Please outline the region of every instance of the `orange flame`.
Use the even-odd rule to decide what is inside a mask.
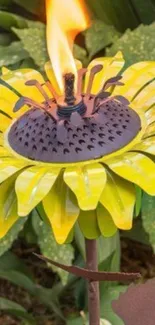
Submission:
[[[63,74],[66,73],[71,72],[75,74],[77,73],[76,68],[75,61],[72,54],[73,48],[73,44],[76,36],[79,32],[83,31],[88,27],[89,23],[88,16],[83,1],[85,0],[46,0],[47,22],[47,46],[53,70],[57,81],[61,91],[63,91],[64,87],[63,82]]]

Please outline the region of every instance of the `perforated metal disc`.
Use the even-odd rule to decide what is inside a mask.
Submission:
[[[141,129],[141,122],[139,117],[135,111],[128,107],[122,104],[112,100],[107,103],[104,103],[101,110],[102,118],[94,119],[96,118],[83,119],[83,123],[77,127],[72,125],[69,120],[64,123],[67,130],[67,140],[63,143],[57,140],[57,125],[49,115],[37,108],[34,108],[30,110],[17,120],[12,126],[8,135],[9,144],[19,154],[30,159],[38,161],[55,163],[70,162],[76,162],[99,158],[116,151],[125,146],[133,140],[133,139]]]

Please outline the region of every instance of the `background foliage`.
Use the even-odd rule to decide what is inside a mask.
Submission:
[[[75,279],[74,276],[69,276],[63,271],[53,268],[57,274],[53,283],[48,287],[38,284],[29,267],[14,252],[14,245],[19,245],[23,242],[34,250],[56,261],[61,261],[67,264],[73,264],[84,266],[85,251],[83,237],[77,224],[75,232],[75,239],[73,243],[61,246],[56,244],[50,229],[40,218],[40,212],[34,210],[29,217],[19,221],[0,242],[0,277],[21,288],[37,299],[49,310],[49,314],[58,317],[68,325],[82,325],[87,322],[87,303],[85,282],[81,279]],[[75,57],[81,60],[85,66],[96,56],[112,56],[120,49],[126,58],[126,67],[138,61],[149,60],[155,60],[155,0],[87,0],[93,22],[91,27],[81,35],[77,37],[74,52]],[[0,0],[0,69],[5,66],[11,69],[30,67],[43,71],[44,64],[48,59],[45,34],[46,25],[44,0]],[[99,269],[109,271],[119,271],[121,255],[120,246],[120,238],[127,237],[151,247],[155,253],[155,199],[143,193],[137,189],[137,201],[135,211],[134,225],[132,231],[118,233],[110,239],[100,238],[98,242],[99,262]],[[102,283],[100,288],[101,294],[101,316],[113,325],[123,325],[122,321],[112,312],[111,301],[117,297],[121,291],[126,290],[126,286],[120,284]],[[21,305],[4,297],[0,297],[0,309],[6,313],[15,316],[20,320],[20,324],[40,324],[40,319],[29,310],[29,312]],[[69,293],[77,306],[73,311],[69,311],[66,317],[62,311],[60,301]],[[80,315],[79,310],[85,310],[85,314]],[[102,325],[108,325],[103,318]]]

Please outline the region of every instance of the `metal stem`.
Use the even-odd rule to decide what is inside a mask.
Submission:
[[[88,303],[89,321],[89,325],[99,325],[100,323],[100,303],[99,286],[99,282],[97,282],[89,280],[88,283]],[[87,269],[94,271],[96,271],[98,270],[97,251],[97,244],[96,240],[93,240],[85,239],[86,255],[86,265]]]

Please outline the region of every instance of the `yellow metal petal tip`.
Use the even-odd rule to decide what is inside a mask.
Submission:
[[[10,70],[4,66],[3,68],[2,66],[2,75],[4,75],[10,72],[12,70]]]

